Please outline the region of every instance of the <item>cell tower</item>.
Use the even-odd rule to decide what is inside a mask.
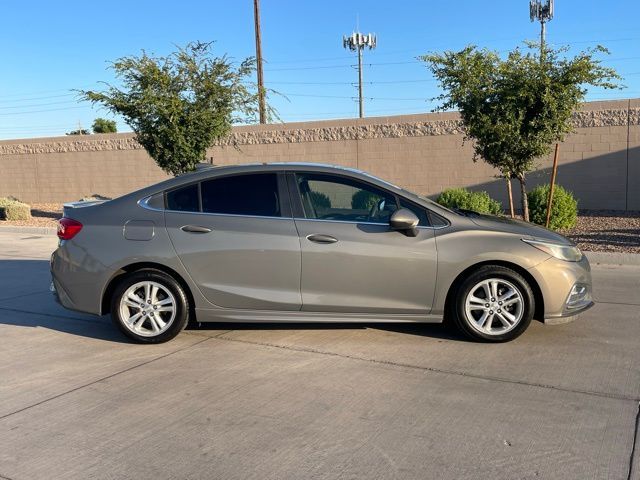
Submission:
[[[530,0],[530,19],[532,22],[538,20],[541,24],[540,45],[541,51],[543,54],[546,34],[546,23],[553,19],[554,11],[554,0]]]
[[[343,47],[353,51],[357,51],[358,55],[358,70],[359,80],[358,84],[359,96],[359,117],[364,118],[363,93],[363,80],[362,63],[363,51],[365,47],[371,50],[376,48],[377,42],[377,38],[375,34],[363,34],[359,32],[354,32],[349,36],[343,36]]]

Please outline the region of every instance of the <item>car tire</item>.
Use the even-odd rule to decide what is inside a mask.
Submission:
[[[485,265],[474,271],[458,283],[451,306],[451,318],[458,330],[473,340],[485,342],[503,342],[515,339],[525,331],[531,322],[535,311],[535,300],[531,287],[524,277],[514,270],[502,266],[492,265]]]
[[[189,314],[189,305],[186,293],[182,286],[171,276],[159,270],[141,270],[125,275],[114,290],[111,300],[111,314],[113,322],[126,336],[138,343],[153,344],[166,342],[172,339],[182,331],[188,322]]]

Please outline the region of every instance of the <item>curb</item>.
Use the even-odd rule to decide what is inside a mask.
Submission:
[[[57,235],[57,227],[38,227],[16,226],[0,226],[0,233],[11,233],[28,234],[51,235]]]
[[[584,253],[588,259],[591,265],[604,265],[627,266],[640,266],[640,254],[636,254],[620,252],[595,252],[585,251]]]
[[[640,266],[640,254],[636,254],[620,252],[597,252],[585,251],[584,253],[592,265],[606,265],[629,266]],[[41,235],[56,235],[57,229],[53,227],[34,227],[12,226],[0,226],[0,233],[36,234]]]

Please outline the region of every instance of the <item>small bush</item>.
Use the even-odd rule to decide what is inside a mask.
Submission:
[[[10,198],[0,198],[0,219],[11,221],[12,220],[29,220],[31,217],[31,209],[29,205],[18,201],[18,200]]]
[[[360,190],[352,195],[351,205],[353,209],[366,210],[371,210],[376,203],[380,198],[379,196],[371,192],[364,190]]]
[[[311,200],[314,206],[316,207],[327,208],[325,209],[331,208],[331,200],[326,194],[319,192],[312,191],[310,194]]]
[[[555,185],[552,204],[549,229],[555,230],[571,228],[576,225],[577,217],[577,202],[572,193],[568,191],[559,185]],[[531,222],[544,226],[546,221],[546,215],[550,184],[538,186],[528,193],[528,198]]]
[[[499,215],[503,213],[502,207],[500,203],[489,196],[487,192],[483,191],[479,192],[472,192],[464,188],[454,188],[443,191],[436,202],[448,208],[456,208],[475,211],[476,212],[486,214]]]
[[[93,195],[83,197],[77,201],[83,202],[96,201],[106,201],[111,200],[111,198],[96,194],[91,194]]]

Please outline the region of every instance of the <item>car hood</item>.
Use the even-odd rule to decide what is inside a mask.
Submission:
[[[572,241],[559,234],[541,226],[519,220],[506,217],[478,214],[477,216],[471,217],[471,221],[480,227],[491,230],[520,235],[524,238],[533,238],[547,240],[555,243],[569,245],[575,245]]]

